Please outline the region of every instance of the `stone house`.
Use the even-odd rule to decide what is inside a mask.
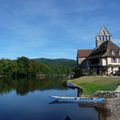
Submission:
[[[94,70],[97,74],[102,74],[102,72],[106,71],[108,75],[113,74],[114,74],[118,71],[120,70],[120,47],[115,44],[112,39],[112,37],[108,30],[104,27],[103,27],[96,36],[96,48],[91,50],[92,49],[79,49],[77,52],[77,60],[78,68],[79,66],[83,74],[90,74],[90,72]]]

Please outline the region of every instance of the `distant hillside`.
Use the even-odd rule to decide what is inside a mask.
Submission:
[[[74,69],[76,65],[76,61],[71,59],[52,59],[42,58],[33,59],[35,60],[35,61],[46,65],[50,68],[53,73],[63,74],[66,73],[67,74],[74,70]]]
[[[45,64],[53,65],[57,65],[60,66],[58,65],[63,66],[76,66],[76,60],[68,59],[63,59],[65,58],[61,59],[55,59],[41,58],[38,58],[34,59],[35,61],[44,63]]]

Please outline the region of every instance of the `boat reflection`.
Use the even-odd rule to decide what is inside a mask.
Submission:
[[[98,113],[98,120],[120,120],[120,98],[117,98],[117,101],[116,99],[114,100],[112,99],[103,104],[99,103],[101,104],[95,103],[86,103],[88,104],[82,103],[75,103],[78,104],[79,107],[84,109],[85,108],[94,108]],[[60,102],[56,100],[50,103],[51,104],[70,104],[72,103],[64,102]],[[65,117],[67,118],[64,120],[68,120],[70,119],[66,119],[69,117]]]
[[[73,120],[68,116],[66,116],[64,120]]]

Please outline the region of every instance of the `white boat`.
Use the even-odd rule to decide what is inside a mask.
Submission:
[[[104,103],[105,102],[105,98],[89,98],[75,97],[71,97],[57,96],[51,96],[51,97],[59,102],[65,102],[78,103]]]

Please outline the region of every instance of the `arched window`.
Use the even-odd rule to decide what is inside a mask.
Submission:
[[[104,36],[102,34],[101,39],[102,40],[104,40]]]
[[[101,36],[100,35],[98,36],[100,41],[101,41]]]
[[[105,34],[105,40],[107,40],[107,36]]]
[[[103,31],[104,36],[105,35],[105,31]]]

